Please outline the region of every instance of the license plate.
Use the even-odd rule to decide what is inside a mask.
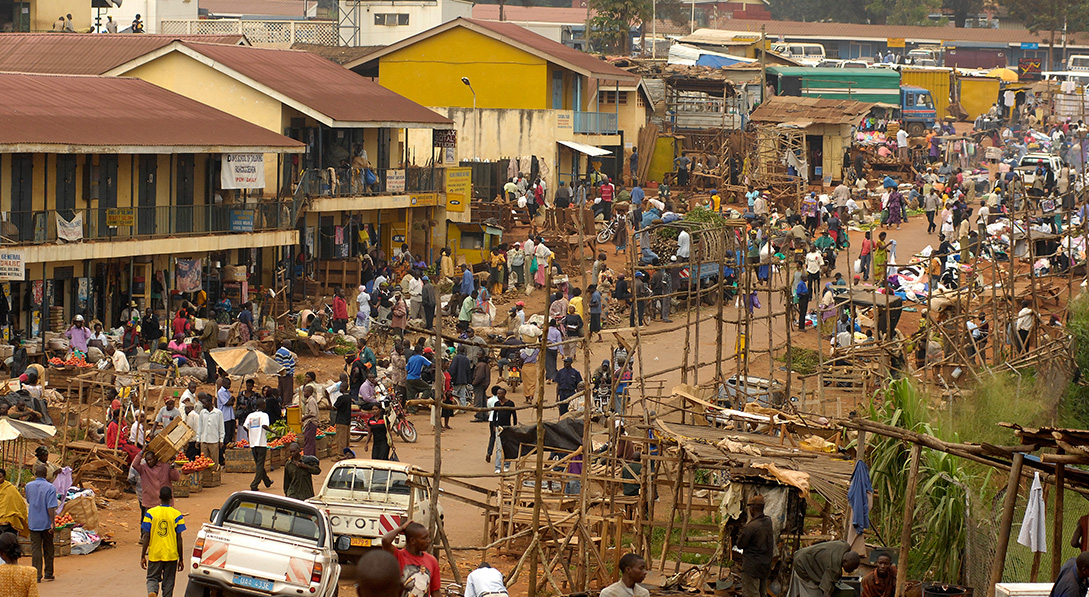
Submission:
[[[260,579],[236,573],[233,577],[233,584],[244,587],[265,591],[272,591],[274,585],[272,581]]]
[[[369,538],[353,537],[351,539],[351,547],[371,547],[373,541]]]

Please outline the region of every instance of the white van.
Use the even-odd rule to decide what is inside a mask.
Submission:
[[[825,59],[825,50],[822,44],[808,43],[774,43],[771,47],[772,51],[797,60],[808,66],[815,66]]]

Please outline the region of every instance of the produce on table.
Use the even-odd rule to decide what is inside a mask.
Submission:
[[[228,443],[227,448],[249,448],[248,441],[243,439],[235,442]]]
[[[185,463],[182,467],[182,473],[190,473],[199,472],[215,466],[215,462],[205,456],[201,455],[192,461]]]
[[[297,441],[297,435],[293,432],[289,431],[284,435],[268,442],[269,447],[276,447],[285,446]]]
[[[62,514],[54,517],[54,528],[64,528],[74,525],[74,520],[70,514]]]

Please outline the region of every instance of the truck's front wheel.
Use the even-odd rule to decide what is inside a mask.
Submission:
[[[910,134],[908,135],[917,137],[925,135],[925,127],[922,123],[918,122],[912,122],[907,125],[907,132]]]

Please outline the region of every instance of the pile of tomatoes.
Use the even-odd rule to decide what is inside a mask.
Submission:
[[[89,367],[93,366],[88,363],[83,355],[76,355],[74,354],[66,359],[62,359],[58,357],[53,357],[49,359],[49,364],[56,366],[62,366]]]
[[[272,448],[290,445],[292,443],[297,441],[297,437],[295,433],[290,431],[283,436],[270,441],[268,444]]]
[[[199,472],[209,468],[215,466],[215,462],[205,456],[201,455],[192,461],[187,461],[183,463],[181,460],[175,460],[176,464],[182,464],[182,473],[190,473]]]
[[[74,525],[74,520],[70,514],[63,514],[61,515],[56,515],[54,518],[54,528],[63,528]]]
[[[235,442],[228,443],[227,448],[250,448],[247,440],[243,439]]]

